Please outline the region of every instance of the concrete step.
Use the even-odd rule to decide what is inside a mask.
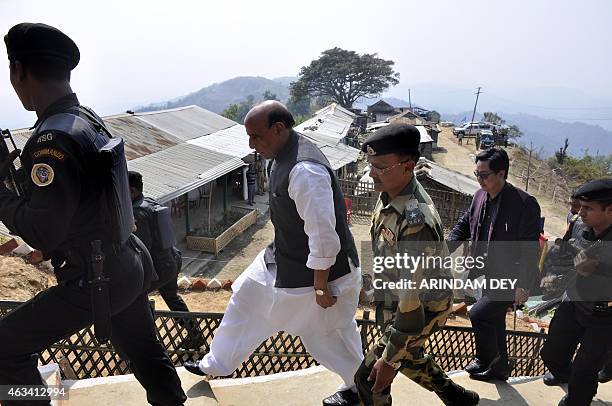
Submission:
[[[147,405],[145,391],[133,375],[128,375],[87,379],[75,381],[65,381],[64,385],[69,387],[69,399],[66,405],[71,406],[89,406],[93,404],[109,406],[130,406]],[[186,371],[182,366],[177,369],[184,390],[188,397],[185,406],[215,406],[219,405],[208,382],[197,376]]]
[[[304,370],[250,378],[213,380],[209,383],[181,368],[177,369],[184,389],[188,397],[187,405],[211,406],[215,405],[232,406],[274,406],[279,405],[302,406],[319,406],[323,398],[334,392],[341,383],[339,377],[319,366]],[[533,405],[542,406],[556,406],[561,398],[566,393],[567,387],[549,387],[543,384],[541,378],[513,378],[507,383],[488,383],[471,380],[464,372],[451,374],[455,382],[467,388],[478,392],[481,397],[480,405],[521,406]],[[69,387],[69,401],[60,405],[89,406],[93,404],[102,404],[111,406],[136,405],[146,405],[145,392],[132,375],[115,377],[98,378],[76,381],[65,381],[64,385]],[[435,394],[427,391],[400,374],[395,380],[392,387],[393,405],[427,406],[443,405]],[[612,406],[612,383],[599,385],[598,395],[591,406]]]

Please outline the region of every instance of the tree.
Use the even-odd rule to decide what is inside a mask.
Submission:
[[[268,90],[266,90],[263,94],[263,100],[274,100],[278,101],[277,95]]]
[[[518,138],[522,136],[523,134],[523,132],[519,129],[517,125],[510,125],[508,129],[508,137],[511,138]]]
[[[237,104],[232,104],[227,108],[223,111],[221,115],[229,119],[237,122],[243,124],[244,119],[249,110],[252,108],[255,103],[255,99],[253,95],[249,95],[246,100]]]
[[[306,96],[313,97],[323,97],[331,99],[347,108],[351,108],[353,103],[361,97],[373,97],[377,96],[390,87],[399,83],[399,74],[393,70],[394,61],[378,58],[376,54],[366,54],[360,55],[353,51],[344,50],[338,47],[321,52],[323,54],[307,66],[301,68],[297,81],[292,83],[290,89],[291,96],[299,100]]]
[[[559,149],[559,150],[555,152],[555,155],[557,162],[562,165],[567,157],[567,150],[569,145],[568,138],[565,138],[564,145],[564,146]]]
[[[221,114],[223,116],[231,120],[236,121],[237,121],[237,116],[238,104],[232,104],[226,108]]]
[[[287,104],[287,107],[294,117],[301,116],[306,116],[310,115],[311,111],[311,100],[309,97],[305,97],[298,99],[294,97],[290,97],[290,98]]]
[[[498,125],[501,125],[505,123],[505,121],[502,117],[495,113],[491,112],[485,112],[483,115],[483,121],[491,123]]]
[[[437,111],[433,110],[427,113],[426,119],[431,122],[434,123],[439,123],[440,121],[441,115]]]

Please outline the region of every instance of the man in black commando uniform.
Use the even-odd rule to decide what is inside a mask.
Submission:
[[[20,197],[0,183],[0,220],[14,233],[52,260],[58,285],[44,291],[0,319],[0,385],[44,385],[37,367],[38,353],[52,344],[94,323],[96,337],[102,341],[108,339],[123,358],[129,360],[133,372],[146,391],[148,402],[153,405],[182,405],[186,398],[176,371],[164,348],[157,339],[156,330],[146,295],[153,267],[142,268],[148,253],[131,233],[133,225],[122,140],[110,137],[100,118],[92,111],[80,105],[70,86],[70,71],[77,65],[80,56],[78,48],[70,38],[55,28],[42,24],[23,23],[12,27],[5,38],[10,66],[10,81],[26,110],[36,111],[38,119],[20,158],[23,192]],[[3,180],[16,154],[12,152],[0,165]],[[50,404],[47,399],[18,404]],[[101,159],[113,155],[112,162]],[[13,401],[3,401],[2,405],[11,405]]]

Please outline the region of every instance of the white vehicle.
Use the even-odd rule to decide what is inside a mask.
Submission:
[[[465,137],[474,137],[479,134],[481,130],[493,130],[493,125],[489,123],[483,122],[473,122],[471,123],[466,123],[459,127],[455,127],[453,130],[453,134],[456,136],[462,135]]]

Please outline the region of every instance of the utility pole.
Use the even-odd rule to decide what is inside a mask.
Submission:
[[[479,95],[481,92],[481,87],[478,87],[477,89],[477,93],[475,93],[476,95],[476,99],[473,112],[472,118],[470,124],[474,122],[475,115],[478,101]]]
[[[409,95],[409,106],[410,110],[412,110],[411,99],[411,90],[409,87],[408,91]]]
[[[528,163],[527,174],[526,181],[525,192],[528,192],[529,183],[530,175],[531,160],[533,147],[533,142],[530,142],[529,156]]]

